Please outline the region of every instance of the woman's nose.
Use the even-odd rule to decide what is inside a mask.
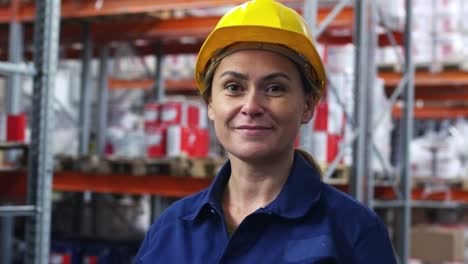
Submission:
[[[245,95],[242,107],[241,112],[243,115],[247,115],[251,117],[254,117],[263,115],[264,111],[264,106],[262,100],[263,100],[261,95],[256,89],[252,89]]]

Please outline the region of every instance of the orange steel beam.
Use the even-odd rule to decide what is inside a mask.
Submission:
[[[436,101],[441,102],[445,101],[462,102],[468,102],[468,87],[450,86],[445,85],[441,84],[440,86],[433,86],[429,87],[423,86],[415,86],[415,99],[419,100],[428,101]],[[385,89],[387,96],[391,95],[396,88],[393,86],[386,86]]]
[[[129,89],[138,89],[147,90],[154,86],[155,80],[153,79],[144,79],[128,80],[116,78],[108,78],[108,87],[110,90]],[[188,79],[174,80],[170,79],[165,81],[165,87],[166,93],[171,94],[176,94],[180,93],[187,94],[197,94],[195,79]]]
[[[108,81],[108,88],[111,90],[131,89],[135,89],[148,90],[154,85],[155,81],[152,79],[144,79],[130,80],[113,78],[109,78]]]
[[[461,86],[468,87],[468,72],[452,70],[450,71],[443,71],[439,73],[432,73],[425,71],[419,71],[415,72],[415,86],[423,86],[427,87],[434,86],[440,87],[441,85],[448,86]],[[380,72],[379,75],[384,81],[386,86],[397,86],[402,78],[402,74],[398,72]]]
[[[202,18],[188,18],[178,19],[135,21],[136,20],[116,21],[111,21],[91,22],[91,31],[90,33],[92,41],[99,44],[107,44],[113,41],[134,41],[138,39],[155,40],[178,40],[183,37],[205,38],[214,27],[218,21],[219,17],[204,17]],[[74,21],[67,21],[61,24],[61,44],[81,43],[82,25]],[[8,29],[4,28],[0,30],[0,46],[6,46],[8,41]],[[25,29],[25,43],[29,43],[33,38],[33,27],[28,25]]]
[[[204,8],[219,7],[231,5],[236,5],[245,2],[245,0],[147,0],[143,1],[125,0],[113,0],[103,1],[102,7],[96,7],[96,0],[63,0],[61,6],[61,16],[63,19],[105,16],[126,15],[133,14],[150,13],[160,11],[180,9],[187,9]],[[18,18],[24,22],[29,22],[33,21],[35,14],[35,5],[31,3],[21,5],[18,14]],[[10,21],[12,15],[9,9],[4,7],[0,7],[0,23],[6,23]],[[282,0],[283,3],[302,3],[302,0]]]
[[[212,180],[207,178],[203,179],[187,177],[179,177],[162,175],[138,176],[115,174],[90,174],[78,172],[54,172],[53,186],[54,190],[79,192],[88,191],[99,193],[144,194],[149,194],[168,197],[175,197],[179,198],[187,196],[197,192],[209,186]]]
[[[21,5],[20,0],[10,0],[10,22],[18,22],[19,20],[19,16],[18,16],[20,5]]]
[[[91,34],[93,41],[97,41],[108,42],[114,40],[144,38],[153,38],[170,37],[179,38],[182,36],[206,37],[220,19],[219,15],[214,17],[193,17],[181,19],[154,20],[150,21],[133,18],[133,21],[114,21],[108,21],[92,22],[91,26],[92,30]],[[161,1],[146,1],[120,0],[113,1],[105,1],[104,10],[109,3],[124,1],[129,7],[129,13],[132,9],[131,6],[140,4],[144,6],[152,4],[158,6],[170,5],[174,8],[178,3],[189,2],[185,7],[195,4],[203,7],[203,1],[176,1],[169,0]],[[76,23],[67,23],[65,20],[61,27],[62,43],[67,42],[75,42],[80,41],[81,24]],[[330,25],[330,28],[352,27],[352,21],[354,14],[352,7],[345,7]],[[86,12],[79,5],[86,5],[89,1],[74,1],[65,1],[61,6],[65,9],[69,9],[81,16],[86,16]],[[320,23],[330,12],[332,8],[320,8],[318,14],[318,22]],[[0,23],[9,21],[10,11],[0,8]],[[22,5],[19,11],[19,19],[24,21],[25,17],[24,14],[29,5]],[[25,35],[25,39],[32,39],[32,28]],[[0,35],[0,39],[6,39],[8,31],[4,30]],[[148,12],[152,10],[151,8],[142,8],[142,12]],[[67,13],[62,13],[62,17],[67,18]],[[212,4],[219,2],[217,1],[208,1]],[[220,2],[237,2],[235,1],[219,1]],[[93,10],[95,1],[92,0]],[[125,5],[118,8],[125,9]]]
[[[351,6],[345,6],[341,11],[335,18],[330,25],[330,26],[334,27],[338,27],[349,28],[353,27],[354,13],[354,8]],[[326,18],[331,11],[332,9],[329,7],[322,7],[318,9],[317,18],[317,22],[320,23]]]
[[[432,73],[425,71],[419,71],[415,72],[414,80],[415,90],[415,98],[426,101],[455,101],[468,102],[468,73],[462,71],[450,70],[437,73]],[[384,81],[387,95],[390,95],[394,90],[402,78],[402,74],[397,72],[391,72],[383,71],[378,74]]]
[[[149,194],[170,197],[175,197],[179,198],[187,196],[208,187],[212,180],[187,177],[179,177],[159,175],[145,176],[141,176],[114,174],[92,174],[77,172],[54,172],[53,185],[53,190],[62,191],[80,192],[89,191],[100,193],[129,194]],[[0,186],[0,197],[14,198],[16,201],[26,197],[26,180],[27,176],[25,171],[19,172],[0,172],[0,178],[2,183]],[[446,192],[436,192],[428,194],[422,187],[415,187],[412,191],[412,197],[414,200],[427,201],[451,201],[464,203],[468,203],[468,191],[454,188]],[[381,199],[395,199],[396,196],[393,188],[386,186],[376,186],[375,192],[375,196]],[[347,191],[347,185],[342,186],[337,186],[340,190]]]
[[[468,107],[425,107],[419,108],[415,107],[414,110],[414,115],[416,119],[452,119],[460,117],[468,117]],[[393,106],[393,118],[401,118],[403,115],[403,108],[397,106]]]

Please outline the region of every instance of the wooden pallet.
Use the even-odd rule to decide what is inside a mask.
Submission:
[[[95,156],[78,157],[62,156],[58,156],[56,159],[55,171],[80,171],[90,173],[115,174],[144,175],[168,175],[178,177],[185,177],[208,178],[216,175],[218,168],[224,163],[224,159],[214,158],[193,158],[183,157],[163,158],[159,159],[153,158],[129,158],[111,157],[102,159]]]
[[[199,178],[209,178],[214,177],[217,173],[220,167],[224,164],[225,160],[220,158],[194,158],[180,157],[173,160],[174,164],[173,165],[172,176],[181,176]]]
[[[422,177],[414,176],[412,179],[414,187],[415,186],[423,187],[428,186],[444,186],[450,188],[456,188],[464,190],[468,190],[468,177],[461,177],[449,179],[447,179],[439,177]]]
[[[333,172],[329,179],[324,179],[326,183],[333,185],[345,185],[349,183],[349,180],[350,168],[344,165],[339,165]],[[328,166],[324,165],[326,166],[321,166],[322,170],[324,173],[328,170]]]

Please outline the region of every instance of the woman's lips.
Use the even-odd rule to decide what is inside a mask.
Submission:
[[[237,126],[236,125],[235,130],[240,132],[243,135],[251,137],[255,137],[264,136],[268,134],[272,129],[273,128],[268,126],[248,125],[240,125],[242,126]]]
[[[241,126],[236,126],[235,129],[246,130],[269,130],[272,128],[267,126],[251,125],[243,125]]]

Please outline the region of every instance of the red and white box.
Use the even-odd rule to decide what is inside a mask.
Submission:
[[[343,109],[338,105],[334,104],[330,104],[324,101],[320,101],[315,108],[315,114],[311,124],[306,126],[305,129],[301,130],[301,143],[304,144],[300,147],[310,152],[317,161],[321,164],[328,164],[334,161],[338,154],[340,144],[343,140],[345,122]],[[337,109],[331,109],[331,107],[335,107]]]
[[[200,158],[208,156],[209,148],[209,133],[208,129],[204,128],[187,127],[179,126],[170,126],[167,131],[167,156],[171,157],[185,155],[191,157],[195,157]]]
[[[99,262],[99,257],[97,256],[84,256],[83,259],[83,264],[98,264]]]
[[[310,134],[312,145],[311,152],[314,158],[321,164],[328,164],[332,163],[337,156],[339,152],[339,147],[343,137],[340,135],[335,135],[324,132],[315,131]]]
[[[158,126],[153,126],[145,128],[145,137],[146,155],[151,158],[164,157],[166,154],[167,132],[167,127],[163,125],[156,125]]]
[[[145,104],[144,109],[144,123],[145,129],[148,127],[152,127],[156,126],[160,124],[160,118],[161,104],[154,102],[150,103]]]
[[[58,253],[52,252],[50,255],[50,264],[72,264],[72,254],[70,253]]]
[[[206,107],[200,103],[188,101],[169,101],[161,104],[161,113],[160,120],[162,124],[169,125],[178,125],[190,127],[200,127],[204,128],[207,127]]]

